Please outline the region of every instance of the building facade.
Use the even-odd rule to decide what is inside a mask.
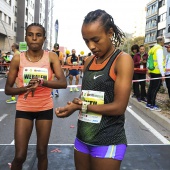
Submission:
[[[47,38],[45,43],[44,44],[44,48],[46,49],[50,49],[52,48],[53,40],[52,34],[54,26],[53,19],[53,0],[0,0],[0,50],[3,51],[10,51],[12,43],[17,42],[17,43],[26,41],[25,40],[25,30],[28,25],[34,22],[42,24],[45,28],[47,33],[46,36]]]
[[[145,44],[148,44],[151,48],[156,42],[157,37],[162,36],[164,36],[165,40],[165,44],[166,44],[170,42],[170,1],[168,0],[152,0],[147,4],[146,19],[145,36]]]
[[[16,41],[16,26],[17,8],[17,4],[16,0],[10,1],[12,0],[1,0],[0,3],[0,50],[6,52],[11,50],[11,47],[12,43]]]

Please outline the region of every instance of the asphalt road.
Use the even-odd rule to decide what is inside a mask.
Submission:
[[[128,142],[130,144],[161,144],[166,143],[166,136],[170,136],[170,132],[169,132],[161,126],[146,116],[143,115],[141,111],[135,108],[135,105],[128,104],[128,111],[125,112],[126,117],[126,121],[125,126]],[[14,130],[15,108],[15,104],[6,104],[5,101],[11,96],[6,96],[3,91],[5,84],[6,79],[0,74],[0,130],[0,144],[13,144],[14,140],[14,134],[13,136]],[[54,119],[50,139],[49,144],[73,144],[76,135],[77,119],[78,112],[76,112],[68,118],[57,118],[54,113]],[[69,100],[71,101],[74,97],[78,97],[80,92],[70,92],[68,88],[64,90],[59,90],[59,97],[53,97],[54,104],[54,108],[65,105]],[[34,129],[30,139],[29,144],[36,144],[36,134]],[[137,115],[141,118],[141,119],[137,119],[133,114],[129,112],[129,109],[133,111]],[[146,121],[154,130],[150,130],[150,127],[146,126],[147,125],[140,120]],[[81,85],[81,79],[80,82]]]

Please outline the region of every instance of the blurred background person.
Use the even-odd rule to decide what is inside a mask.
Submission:
[[[134,58],[133,56],[134,66],[136,68],[141,68],[137,70],[134,70],[134,80],[137,80],[146,79],[146,63],[148,58],[148,54],[145,52],[145,48],[144,45],[140,45],[139,50],[139,52],[135,54]],[[146,95],[146,81],[139,81],[141,82],[136,82],[132,83],[134,84],[135,94],[136,92],[136,97],[139,102],[141,102],[141,101],[146,103],[147,102]]]
[[[63,53],[59,50],[59,44],[57,43],[54,44],[54,49],[52,51],[56,53],[59,59],[60,63],[63,68],[64,65],[64,57]],[[55,96],[58,97],[59,97],[59,92],[57,88],[55,91]],[[53,88],[52,91],[51,95],[53,96]],[[54,76],[53,74],[53,78],[54,80]]]
[[[166,62],[166,69],[169,69],[169,71],[166,71],[165,73],[165,77],[169,77],[169,78],[167,78],[165,79],[166,83],[166,86],[168,90],[169,99],[168,102],[169,102],[168,105],[170,108],[170,47],[170,43],[164,47],[168,48],[167,49]]]
[[[11,58],[10,56],[10,62],[12,60],[13,56],[20,54],[19,47],[20,46],[16,43],[13,43],[11,47],[11,51],[12,50],[14,54],[11,56],[10,54]],[[10,104],[18,102],[16,100],[16,99],[15,95],[12,95],[10,99],[6,100],[6,103]],[[18,80],[16,77],[15,84],[17,87],[18,85]],[[6,76],[7,77],[9,72],[7,69]]]
[[[71,53],[70,57],[67,58],[67,65],[71,66],[78,65],[79,61],[79,57],[77,56],[76,55],[76,50],[74,49],[72,49],[72,55]],[[69,68],[69,85],[72,85],[73,78],[75,75],[76,79],[75,85],[78,85],[79,81],[79,71],[80,70],[76,69]],[[79,90],[76,86],[74,89],[71,87],[70,88],[70,92],[74,91],[73,90],[77,92],[79,92]]]
[[[136,44],[132,46],[131,49],[131,56],[133,60],[134,55],[139,52],[139,46]],[[136,97],[135,89],[134,84],[135,83],[132,83],[133,91],[132,97],[134,97],[132,98]],[[134,80],[134,77],[133,78]]]

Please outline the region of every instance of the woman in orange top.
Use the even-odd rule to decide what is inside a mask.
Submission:
[[[11,62],[10,68],[5,88],[5,93],[8,95],[19,95],[16,107],[15,132],[15,156],[12,162],[11,170],[21,170],[23,164],[26,159],[27,150],[30,137],[32,132],[35,118],[35,125],[37,136],[37,146],[38,170],[47,170],[48,166],[47,149],[49,139],[51,130],[53,115],[53,102],[51,96],[51,88],[55,89],[66,88],[67,86],[66,80],[62,70],[60,64],[59,60],[55,53],[42,50],[42,47],[45,40],[45,30],[43,26],[37,23],[33,23],[26,28],[26,34],[25,39],[27,43],[28,47],[27,51],[20,54],[15,54]],[[15,82],[16,77],[18,77],[19,84],[17,89],[12,87]],[[52,80],[52,76],[53,71],[58,81]]]

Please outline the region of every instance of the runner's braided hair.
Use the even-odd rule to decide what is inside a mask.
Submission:
[[[99,9],[98,10],[92,11],[87,14],[84,20],[83,24],[87,24],[98,20],[99,21],[100,21],[103,26],[105,30],[105,32],[108,32],[110,28],[112,28],[114,32],[112,39],[112,43],[117,47],[121,44],[123,43],[125,36],[125,35],[119,27],[115,25],[114,21],[111,15],[110,15],[103,10]]]
[[[41,28],[43,31],[43,36],[45,36],[46,32],[45,28],[40,24],[38,23],[31,23],[31,24],[27,26],[26,30],[26,34],[27,36],[27,31],[29,27],[33,26],[37,26]]]

